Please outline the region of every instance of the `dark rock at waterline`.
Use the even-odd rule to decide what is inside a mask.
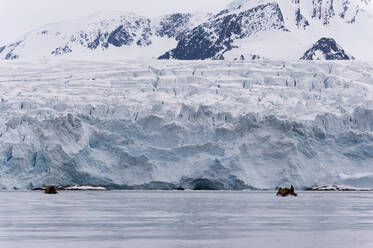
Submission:
[[[107,190],[177,190],[180,186],[177,185],[172,183],[154,181],[149,183],[138,185],[121,185],[112,183],[104,186]]]
[[[196,190],[236,190],[255,189],[252,187],[247,185],[241,180],[236,177],[231,175],[227,179],[221,180],[216,180],[204,178],[185,178],[181,180],[180,184],[187,189]]]

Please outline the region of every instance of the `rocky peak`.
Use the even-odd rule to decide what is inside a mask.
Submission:
[[[277,3],[268,3],[240,12],[230,12],[228,9],[216,15],[207,22],[200,25],[191,31],[181,40],[175,49],[161,56],[160,59],[169,59],[171,58],[189,60],[194,59],[207,59],[211,58],[216,59],[223,59],[223,53],[232,49],[232,44],[234,40],[249,37],[254,34],[263,31],[267,31],[277,29],[285,29],[283,16]]]
[[[352,60],[355,58],[354,57],[347,54],[340,45],[338,45],[334,39],[330,38],[326,38],[324,37],[319,40],[308,50],[306,52],[301,59],[304,60]]]

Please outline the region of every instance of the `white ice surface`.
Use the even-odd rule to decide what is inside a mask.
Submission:
[[[105,188],[104,187],[94,186],[87,186],[73,185],[75,186],[70,186],[63,189],[66,190],[96,190],[94,191],[101,190],[105,190]]]
[[[110,62],[78,61],[41,61],[35,62],[17,61],[0,63],[0,186],[4,189],[26,189],[44,184],[101,185],[111,184],[124,185],[139,185],[157,181],[184,185],[195,179],[206,179],[225,189],[237,188],[237,182],[257,188],[272,188],[291,183],[298,187],[340,183],[372,188],[373,159],[373,64],[361,62],[332,62],[264,61],[250,62],[207,61],[201,62],[166,61],[114,61]],[[364,175],[364,184],[360,185],[356,175]]]

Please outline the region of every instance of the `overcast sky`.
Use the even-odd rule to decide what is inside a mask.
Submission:
[[[134,12],[143,15],[152,17],[175,12],[215,12],[223,8],[233,0],[0,0],[0,45],[14,41],[20,36],[25,33],[45,24],[83,17],[87,16],[100,10],[121,10]]]

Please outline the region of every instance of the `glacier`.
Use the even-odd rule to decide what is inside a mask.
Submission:
[[[287,184],[302,188],[318,185],[328,185],[339,184],[373,188],[373,116],[373,62],[341,61],[330,62],[316,61],[174,61],[140,60],[132,61],[118,60],[108,61],[50,60],[28,61],[0,61],[0,186],[0,190],[29,189],[45,185],[92,185],[115,189],[216,189],[229,190],[252,189],[272,189]]]

